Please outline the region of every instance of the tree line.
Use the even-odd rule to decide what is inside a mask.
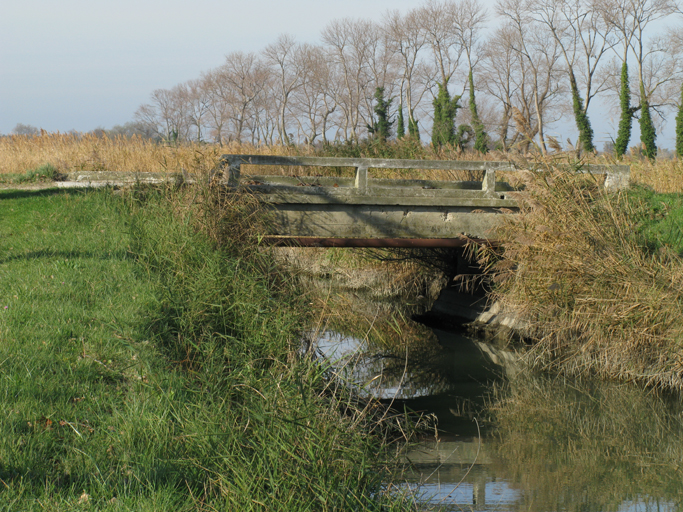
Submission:
[[[535,148],[544,154],[565,144],[548,134],[549,126],[562,118],[574,119],[579,137],[570,147],[587,153],[597,150],[590,118],[599,96],[611,105],[621,120],[611,146],[618,157],[629,149],[633,121],[640,123],[642,153],[653,159],[657,153],[656,134],[671,113],[680,110],[676,118],[677,148],[683,155],[683,33],[674,26],[681,21],[678,0],[498,0],[493,12],[487,12],[478,0],[429,0],[408,12],[388,11],[379,22],[348,18],[333,21],[323,28],[318,44],[302,43],[284,34],[258,52],[231,52],[221,65],[170,89],[157,89],[135,113],[135,130],[169,142],[195,141],[219,143],[239,141],[255,144],[317,144],[355,142],[371,137],[418,138],[438,146],[448,144],[485,153],[490,149],[529,151]]]

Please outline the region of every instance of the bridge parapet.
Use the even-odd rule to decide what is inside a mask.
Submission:
[[[271,207],[274,213],[273,233],[268,233],[283,240],[295,239],[297,243],[320,245],[378,245],[378,240],[388,240],[387,245],[420,245],[408,240],[422,240],[424,245],[434,246],[439,244],[451,246],[467,238],[487,239],[503,219],[500,215],[518,210],[515,190],[506,183],[496,180],[496,172],[514,172],[520,170],[509,162],[380,159],[356,158],[298,157],[260,155],[223,155],[224,178],[228,186],[245,188]],[[369,169],[398,169],[464,171],[482,171],[481,181],[375,179],[370,176]],[[299,177],[288,175],[250,175],[244,180],[242,170],[243,165],[291,167],[355,167],[355,177]],[[583,167],[578,172],[606,175],[605,185],[616,189],[628,185],[629,166],[593,166]]]

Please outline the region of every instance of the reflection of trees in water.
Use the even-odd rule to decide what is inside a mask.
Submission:
[[[432,329],[411,320],[406,310],[397,305],[389,306],[385,303],[364,302],[354,295],[346,293],[328,295],[321,303],[321,313],[317,331],[312,337],[323,341],[323,347],[327,344],[334,345],[336,350],[343,346],[344,359],[335,364],[344,378],[365,389],[368,394],[378,397],[404,399],[445,393],[452,389],[453,384],[474,380],[484,382],[491,378],[490,355],[484,355],[472,340],[450,333],[439,331],[438,337]],[[324,350],[332,350],[331,346]]]
[[[370,345],[369,341],[332,331],[321,336],[318,342],[323,355],[332,361],[337,373],[346,381],[351,383],[358,389],[370,395],[380,398],[407,398],[439,393],[449,385],[445,375],[438,372],[428,363],[436,357],[438,346],[433,350],[422,351],[409,347],[405,347],[402,355],[385,352],[378,352],[378,347]]]
[[[683,408],[678,397],[667,397],[632,386],[607,383],[586,382],[526,376],[518,378],[495,391],[491,409],[497,433],[495,447],[498,475],[523,491],[519,509],[536,510],[673,510],[683,505],[683,474],[680,467],[683,456]]]

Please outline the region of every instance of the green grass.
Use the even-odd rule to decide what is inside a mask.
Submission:
[[[647,187],[640,186],[631,188],[628,196],[642,204],[643,215],[639,227],[639,231],[643,238],[643,243],[650,251],[660,251],[666,248],[683,257],[683,194],[671,193],[667,194],[655,192]]]
[[[43,182],[47,182],[54,181],[60,178],[60,174],[54,166],[48,163],[40,166],[34,169],[30,169],[25,172],[20,174],[12,173],[0,174],[0,183],[7,184],[19,184]]]
[[[295,357],[298,333],[305,320],[300,303],[280,277],[267,274],[267,261],[242,254],[234,247],[222,251],[197,229],[196,208],[184,208],[186,197],[158,194],[116,196],[112,191],[81,192],[49,190],[36,192],[0,191],[0,473],[0,510],[405,510],[410,499],[383,492],[385,458],[377,428],[368,416],[353,409],[351,398],[331,387],[322,369]]]

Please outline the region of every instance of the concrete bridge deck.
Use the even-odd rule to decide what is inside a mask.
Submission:
[[[518,194],[510,185],[496,179],[496,172],[518,172],[517,168],[508,162],[490,162],[298,157],[254,155],[223,155],[225,177],[229,187],[254,194],[272,210],[272,222],[268,240],[272,243],[326,246],[461,246],[469,239],[491,239],[494,230],[500,226],[504,215],[519,211]],[[369,170],[378,168],[459,171],[479,171],[482,181],[461,181],[376,179],[371,177]],[[355,167],[355,177],[291,176],[290,168],[297,166],[334,167]],[[618,187],[627,185],[629,176],[629,166],[587,166],[580,171],[606,175],[606,186]],[[280,166],[281,175],[249,175],[244,166]]]
[[[521,171],[509,162],[296,157],[257,155],[223,155],[222,160],[223,176],[226,186],[236,192],[252,193],[271,210],[270,231],[264,234],[266,242],[284,245],[341,246],[360,247],[455,247],[464,245],[469,239],[490,240],[495,229],[500,226],[505,216],[518,211],[520,193],[500,179],[500,174]],[[69,173],[67,181],[55,183],[60,187],[92,187],[141,183],[192,183],[199,178],[189,174],[151,173],[79,172]],[[412,179],[379,179],[371,177],[371,169],[466,171],[478,178],[469,181]],[[622,165],[586,165],[576,172],[605,175],[605,186],[613,189],[628,186],[630,167]],[[295,176],[298,167],[354,168],[355,177]],[[279,167],[280,175],[263,175],[251,173],[253,166]]]

